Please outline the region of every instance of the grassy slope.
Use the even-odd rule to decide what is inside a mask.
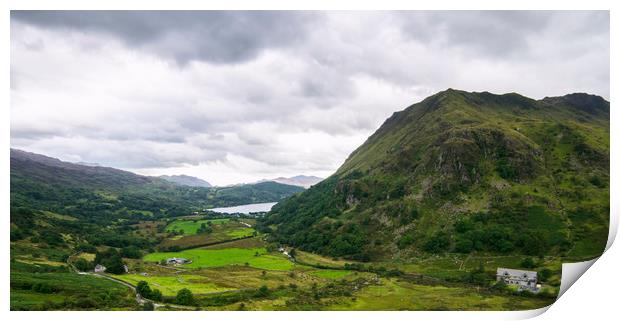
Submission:
[[[149,254],[144,257],[144,261],[158,262],[164,259],[172,257],[180,257],[192,260],[190,264],[183,265],[184,267],[193,268],[216,267],[230,265],[243,265],[247,264],[252,267],[270,270],[291,270],[294,264],[283,256],[275,254],[268,254],[264,248],[229,248],[225,249],[208,250],[206,249],[195,249],[178,252],[158,252]]]
[[[107,310],[116,309],[136,309],[134,294],[127,287],[105,279],[65,272],[43,273],[20,272],[13,269],[11,273],[11,310],[92,310],[103,309]],[[35,290],[32,286],[45,284],[50,290]]]
[[[207,224],[209,221],[213,224],[224,224],[230,221],[228,219],[210,219],[206,220],[199,220],[195,221],[191,220],[176,220],[171,223],[166,227],[166,231],[175,231],[179,232],[182,230],[184,233],[184,235],[189,235],[196,234],[198,229],[200,228],[201,224]]]
[[[277,225],[276,234],[278,241],[333,256],[381,259],[416,256],[426,248],[428,252],[458,251],[457,242],[467,239],[468,251],[537,254],[560,254],[574,260],[600,255],[606,241],[609,205],[609,103],[593,96],[563,97],[536,101],[514,94],[498,95],[447,90],[393,115],[361,146],[354,152],[334,175],[306,191],[276,205],[265,220],[264,225]],[[455,223],[470,219],[474,231],[455,232]],[[495,234],[509,235],[504,239],[493,238]],[[532,239],[541,244],[530,244]]]
[[[179,274],[167,276],[145,276],[138,274],[125,274],[123,275],[114,276],[117,278],[128,282],[134,285],[141,281],[146,281],[152,289],[159,289],[164,296],[175,296],[180,289],[187,288],[194,294],[202,294],[232,290],[232,288],[228,288],[215,285],[207,278],[196,275],[189,275]]]
[[[378,311],[385,310],[391,311],[398,310],[421,310],[426,311],[431,310],[463,310],[467,311],[476,310],[526,310],[539,308],[552,303],[549,300],[513,297],[481,293],[473,289],[439,286],[434,286],[414,284],[392,280],[386,280],[382,286],[372,286],[365,288],[356,295],[354,300],[348,299],[340,300],[328,306],[326,310],[374,310]]]

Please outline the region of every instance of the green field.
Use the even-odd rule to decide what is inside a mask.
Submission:
[[[510,310],[526,310],[540,308],[553,303],[554,299],[532,298],[491,294],[468,287],[454,287],[422,285],[388,279],[384,279],[382,285],[365,287],[355,295],[355,299],[344,298],[338,302],[327,307],[326,310],[387,310],[391,311],[402,310]]]
[[[255,231],[253,228],[235,228],[235,229],[228,232],[227,235],[233,238],[237,238],[248,237],[253,235]]]
[[[228,223],[231,219],[211,219],[209,220],[199,220],[195,221],[191,220],[176,220],[172,222],[166,227],[166,231],[170,232],[174,231],[179,232],[182,230],[184,235],[191,235],[196,234],[202,223],[206,224],[210,222],[215,225],[216,224],[223,224]]]
[[[309,274],[319,277],[329,279],[339,279],[349,275],[353,272],[345,270],[344,270],[319,270],[312,272]]]
[[[216,285],[210,282],[208,278],[196,275],[191,275],[179,274],[172,276],[145,276],[137,274],[122,274],[114,277],[136,285],[140,281],[146,281],[152,289],[157,289],[161,291],[164,296],[175,296],[179,290],[186,288],[190,290],[195,294],[203,294],[233,290],[232,288],[227,288]]]
[[[183,265],[183,267],[194,268],[202,268],[217,267],[229,265],[246,265],[257,268],[269,270],[291,270],[294,264],[282,255],[278,254],[268,254],[265,248],[229,248],[225,249],[208,250],[206,249],[194,249],[177,252],[157,252],[149,254],[144,257],[145,261],[157,262],[172,257],[182,257],[193,261],[189,264]]]

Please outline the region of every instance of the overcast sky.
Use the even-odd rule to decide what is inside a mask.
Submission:
[[[334,172],[351,152],[381,125],[392,113],[446,88],[499,93],[516,92],[536,99],[576,92],[587,92],[609,98],[609,17],[608,12],[207,12],[11,12],[11,146],[67,160],[97,163],[148,175],[185,174],[200,177],[217,186],[299,174],[327,176]]]

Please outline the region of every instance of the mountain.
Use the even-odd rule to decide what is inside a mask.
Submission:
[[[154,179],[129,172],[108,167],[83,165],[62,161],[58,159],[38,154],[15,149],[11,149],[10,153],[11,183],[12,187],[21,178],[40,181],[52,185],[73,186],[97,188],[114,188],[121,187],[138,186],[154,182]]]
[[[212,187],[212,185],[208,182],[196,177],[185,175],[162,175],[158,177],[168,181],[180,185],[198,187]]]
[[[108,167],[80,165],[41,155],[15,149],[10,150],[10,170],[11,216],[20,208],[32,210],[42,210],[84,219],[109,221],[115,219],[140,219],[186,215],[194,211],[206,208],[232,206],[263,202],[275,202],[303,190],[303,188],[271,182],[222,188],[209,188],[177,185],[160,178],[138,175],[130,172]]]
[[[323,178],[318,177],[314,176],[299,175],[291,177],[279,177],[274,179],[268,180],[263,181],[271,181],[283,184],[303,187],[308,188],[314,185],[323,180]]]
[[[272,238],[281,243],[332,256],[368,260],[394,259],[448,252],[504,254],[557,255],[576,260],[600,255],[606,243],[609,219],[609,102],[597,96],[580,93],[534,100],[515,93],[500,95],[484,92],[468,92],[450,89],[429,97],[389,117],[378,130],[350,155],[336,173],[305,191],[277,204],[258,226],[273,232]]]
[[[76,164],[81,165],[87,166],[91,166],[96,167],[101,166],[101,165],[97,163],[81,162],[76,162]]]

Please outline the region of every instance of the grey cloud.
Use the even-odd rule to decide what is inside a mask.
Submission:
[[[504,56],[518,54],[528,49],[527,38],[545,27],[553,13],[541,11],[447,11],[445,12],[416,12],[401,16],[403,32],[412,38],[427,42],[436,42],[445,48],[464,47],[474,50],[479,53],[491,56]]]
[[[318,18],[318,14],[307,12],[257,11],[250,12],[246,11],[12,11],[10,19],[45,28],[54,28],[75,30],[83,32],[99,32],[109,34],[119,38],[129,46],[141,48],[167,58],[172,58],[182,64],[195,60],[217,63],[236,63],[246,61],[253,58],[265,48],[275,48],[303,41],[304,36],[309,30],[313,21]]]
[[[85,161],[133,169],[180,167],[207,162],[226,163],[231,157],[241,159],[234,170],[245,174],[253,170],[299,172],[303,169],[331,172],[392,113],[444,88],[498,92],[515,91],[536,98],[579,90],[609,96],[609,17],[607,12],[203,12],[13,12],[11,76],[11,145],[56,156],[79,155]],[[45,110],[62,109],[64,118]],[[171,59],[187,65],[176,69]],[[202,63],[186,64],[197,59]],[[256,168],[245,167],[246,161]]]

